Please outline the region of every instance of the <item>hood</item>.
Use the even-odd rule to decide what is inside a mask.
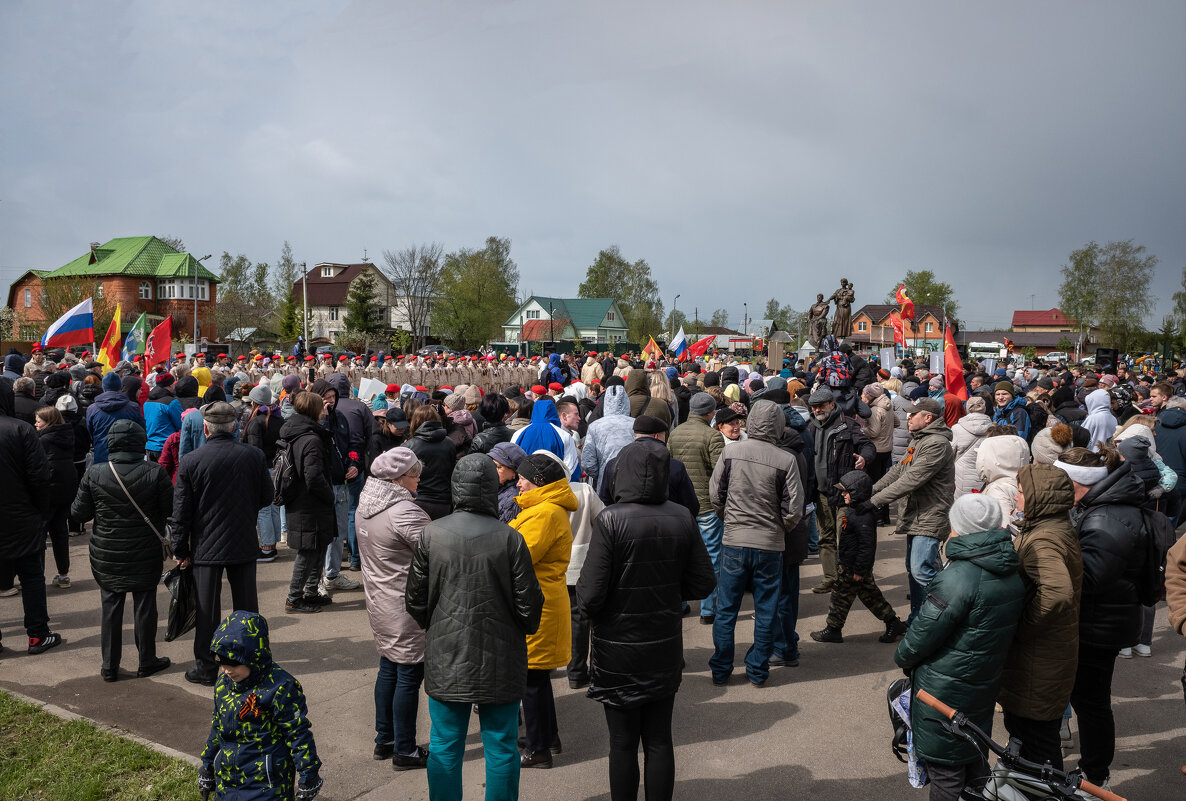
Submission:
[[[951,561],[962,560],[969,561],[981,568],[995,575],[1004,576],[1015,573],[1019,565],[1019,560],[1010,535],[1007,529],[999,529],[948,538],[945,545],[946,558]]]
[[[533,404],[531,412],[531,424],[549,423],[558,426],[560,425],[560,420],[556,409],[555,402],[550,398],[541,398],[536,400]]]
[[[560,354],[556,353],[552,353],[549,358],[549,368],[555,368],[559,366],[561,359]]]
[[[197,394],[199,398],[204,396],[211,383],[211,374],[209,368],[205,367],[198,367],[192,371],[192,375],[196,380],[198,384],[198,389]]]
[[[349,377],[342,373],[333,373],[325,379],[329,385],[334,388],[337,393],[339,399],[347,399],[351,398],[351,383]]]
[[[739,369],[735,366],[728,366],[721,369],[720,376],[721,385],[736,384],[739,382]]]
[[[770,401],[760,400],[754,403],[746,421],[746,430],[750,438],[773,444],[781,438],[786,426],[786,418],[779,406]]]
[[[1063,470],[1047,464],[1035,464],[1022,467],[1017,473],[1018,485],[1024,497],[1024,521],[1022,525],[1023,532],[1033,527],[1038,521],[1054,517],[1065,518],[1074,503],[1074,491],[1073,484],[1068,476]]]
[[[417,429],[413,438],[435,443],[443,440],[447,435],[446,430],[440,421],[432,420],[428,420],[420,425]]]
[[[565,394],[580,402],[588,397],[588,389],[581,381],[573,381],[565,390]]]
[[[664,444],[652,438],[642,438],[624,447],[618,454],[614,486],[614,501],[622,503],[661,504],[668,500],[670,463],[670,453]]]
[[[965,430],[969,433],[977,437],[984,436],[988,428],[993,425],[991,417],[983,413],[976,412],[974,413],[968,413],[957,422],[956,426]]]
[[[175,385],[175,393],[177,398],[192,397],[198,397],[199,387],[197,379],[191,375],[187,375],[177,381]]]
[[[1132,469],[1131,463],[1126,462],[1090,489],[1078,504],[1078,509],[1115,504],[1141,506],[1146,498],[1146,491],[1143,483],[1139,477]]]
[[[873,400],[869,405],[875,408],[883,408],[888,410],[892,409],[892,401],[888,393],[884,393]]]
[[[13,383],[11,379],[0,377],[0,416],[5,416],[10,417],[14,416],[15,397],[13,390]]]
[[[23,372],[25,362],[19,354],[11,353],[5,356],[4,363],[5,370],[21,375]]]
[[[855,505],[871,500],[873,483],[869,475],[861,470],[853,470],[843,475],[839,482],[850,495],[852,504]]]
[[[122,419],[114,422],[108,430],[106,439],[109,453],[137,453],[142,455],[145,449],[146,441],[146,433],[144,428],[132,420]]]
[[[130,398],[134,400],[136,399],[143,385],[143,381],[137,376],[126,376],[122,379],[121,386],[121,391]]]
[[[900,396],[908,398],[911,393],[919,387],[918,381],[911,379],[903,382],[902,386],[899,393]]]
[[[225,618],[212,638],[210,649],[218,659],[232,661],[247,665],[251,668],[251,675],[248,680],[237,685],[241,687],[249,686],[257,682],[272,664],[268,624],[265,618],[257,613],[242,611],[233,611]]]
[[[39,437],[43,444],[48,442],[49,443],[68,450],[73,447],[74,439],[73,428],[69,422],[51,425],[46,428],[39,431]]]
[[[604,417],[617,416],[629,416],[630,408],[630,402],[625,388],[621,386],[610,386],[604,394],[604,400],[602,401]]]
[[[401,501],[411,501],[413,497],[410,491],[400,485],[370,477],[368,477],[361,493],[357,510],[359,515],[365,519],[372,518]]]
[[[1097,389],[1088,394],[1085,400],[1085,404],[1088,414],[1099,413],[1104,412],[1111,413],[1111,397],[1108,391],[1103,389]]]
[[[1161,477],[1159,469],[1153,459],[1156,453],[1151,436],[1147,438],[1142,435],[1131,435],[1117,442],[1117,447],[1127,463],[1142,482],[1146,491],[1150,491],[1159,486]],[[1147,427],[1138,425],[1130,427],[1124,434],[1135,428],[1142,428],[1148,431]]]
[[[1014,435],[1004,435],[987,438],[980,443],[976,460],[977,472],[980,479],[988,483],[1004,478],[1014,478],[1021,467],[1030,463],[1030,450],[1024,438]]]
[[[458,461],[453,473],[451,483],[453,511],[458,512],[468,512],[498,518],[498,497],[499,485],[497,473],[492,460],[484,454],[469,454]]]
[[[472,438],[477,432],[476,424],[470,411],[465,408],[449,412],[449,417],[451,422],[462,427],[468,434]]]
[[[291,442],[300,436],[310,432],[328,441],[331,434],[310,417],[294,412],[283,424],[279,433],[280,437],[287,441]]]
[[[578,508],[579,503],[569,484],[567,477],[520,494],[515,497],[516,502],[524,509],[540,504],[548,502],[557,504],[567,512],[573,512]]]
[[[1158,427],[1163,426],[1167,428],[1178,428],[1186,426],[1186,409],[1180,408],[1171,408],[1161,412],[1158,418]]]
[[[148,401],[160,401],[167,404],[175,399],[174,393],[170,387],[156,386],[150,390],[148,397]]]
[[[107,413],[114,413],[130,406],[134,405],[132,400],[126,395],[118,391],[105,391],[98,395],[93,402],[94,406]]]
[[[648,376],[646,372],[642,370],[632,370],[627,376],[625,380],[626,391],[629,396],[634,396],[641,395],[646,397],[650,397]]]

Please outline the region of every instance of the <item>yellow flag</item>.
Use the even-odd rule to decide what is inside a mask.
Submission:
[[[649,337],[648,344],[643,348],[642,353],[643,356],[649,358],[658,358],[661,352],[657,344],[652,337]]]
[[[122,341],[120,328],[121,324],[120,304],[118,302],[115,313],[107,332],[104,338],[98,347],[96,361],[103,365],[103,373],[105,374],[113,370],[120,360]]]

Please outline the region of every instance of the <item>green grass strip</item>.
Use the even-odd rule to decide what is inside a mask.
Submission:
[[[0,798],[9,801],[137,801],[198,799],[196,770],[184,762],[97,728],[85,721],[66,721],[0,691]]]

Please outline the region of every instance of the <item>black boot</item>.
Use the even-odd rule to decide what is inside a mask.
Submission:
[[[906,625],[895,615],[885,621],[886,628],[885,633],[878,638],[880,643],[893,643],[900,637],[905,635],[908,629]]]
[[[810,633],[811,638],[815,641],[819,642],[834,643],[843,643],[843,637],[840,629],[830,627],[826,627],[823,630]]]

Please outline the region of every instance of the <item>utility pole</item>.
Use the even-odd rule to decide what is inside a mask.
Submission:
[[[552,302],[549,302],[549,321],[550,343],[554,351],[555,348],[554,331],[554,325],[553,314],[554,314]]]
[[[302,294],[303,316],[303,325],[305,346],[306,351],[310,344],[308,328],[307,279],[307,267],[305,262],[302,262]]]
[[[676,325],[677,319],[676,315],[677,307],[677,302],[681,295],[682,294],[676,294],[673,299],[670,337],[674,339],[676,332]]]
[[[698,307],[695,307],[694,311],[695,317],[695,325],[696,335],[699,339],[700,330],[699,330]]]
[[[193,342],[196,354],[198,346],[198,269],[199,263],[210,258],[212,254],[208,254],[195,261],[193,289],[194,307],[194,325]]]

